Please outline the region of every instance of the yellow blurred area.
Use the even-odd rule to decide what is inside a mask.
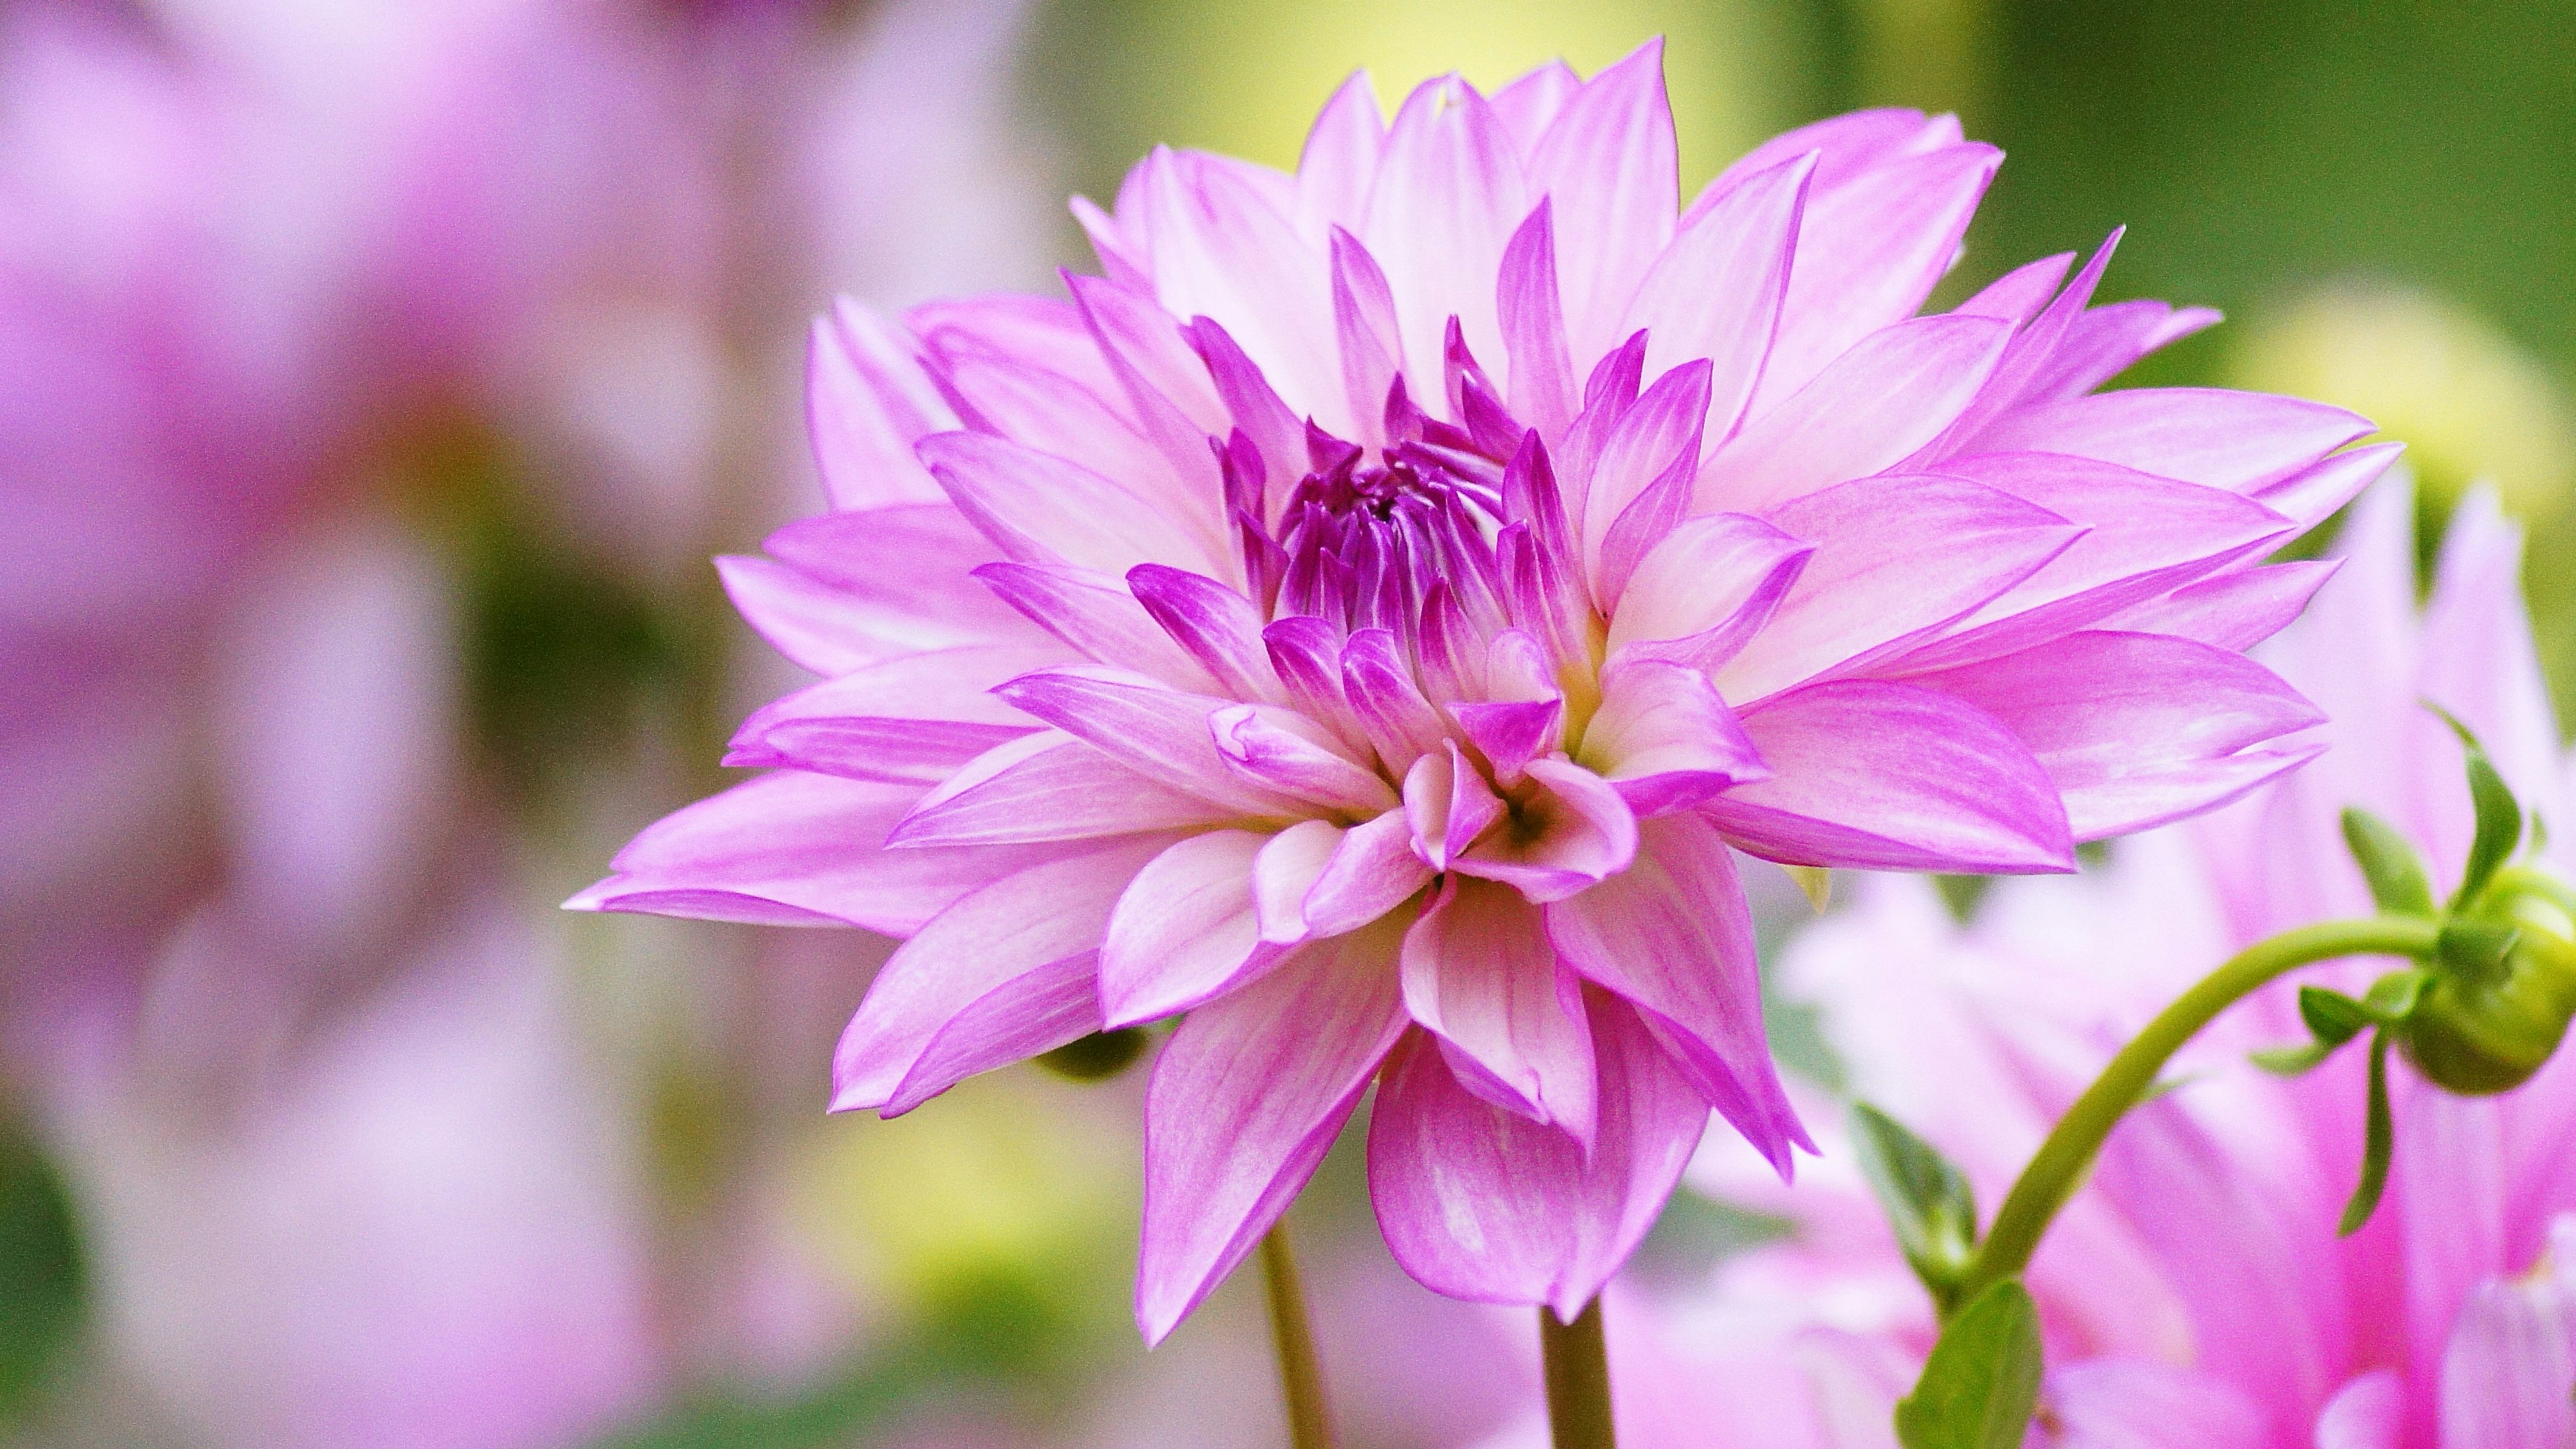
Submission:
[[[889,1292],[916,1309],[942,1307],[955,1296],[1001,1283],[1079,1298],[1091,1296],[1099,1278],[1123,1274],[1136,1220],[1134,1110],[1125,1093],[1096,1091],[1049,1080],[1024,1067],[972,1079],[906,1116],[888,1122],[852,1114],[819,1126],[803,1143],[790,1172],[790,1213],[796,1232],[832,1270],[863,1293]]]
[[[2530,522],[2551,517],[2576,483],[2576,419],[2571,419],[2569,401],[2540,362],[2479,315],[2420,290],[2350,283],[2316,290],[2257,320],[2243,333],[2231,380],[2243,386],[2310,397],[2357,411],[2377,423],[2384,436],[2404,441],[2430,510],[2441,517],[2476,480],[2493,481],[2509,511]]]
[[[1455,69],[1487,92],[1559,56],[1587,76],[1616,61],[1656,34],[1667,37],[1667,78],[1675,103],[1683,185],[1693,187],[1784,122],[1797,67],[1782,63],[1797,41],[1779,10],[1746,0],[1603,0],[1583,5],[1534,0],[1315,0],[1311,3],[1248,5],[1217,0],[1167,0],[1121,41],[1147,49],[1137,68],[1166,82],[1150,102],[1160,135],[1172,142],[1231,153],[1283,167],[1293,165],[1315,110],[1355,65],[1372,73],[1382,104],[1391,110],[1416,82]]]

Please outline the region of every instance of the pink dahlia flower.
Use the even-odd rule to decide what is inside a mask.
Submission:
[[[2365,1230],[2340,1239],[2336,1224],[2360,1168],[2364,1059],[2355,1051],[2293,1081],[2256,1071],[2246,1053],[2304,1037],[2288,982],[2224,1016],[2170,1073],[2181,1084],[2124,1121],[2030,1267],[2052,1365],[2036,1446],[2187,1445],[2194,1449],[2515,1449],[2576,1444],[2576,1061],[2564,1053],[2518,1090],[2495,1097],[2453,1097],[2394,1067],[2396,1150],[2387,1197]],[[2474,725],[2523,800],[2554,822],[2576,807],[2519,592],[2520,542],[2487,493],[2474,494],[2453,520],[2428,608],[2417,617],[2411,497],[2389,485],[2354,510],[2342,576],[2267,657],[2333,708],[2332,750],[2311,770],[2229,810],[2131,842],[2100,878],[2008,884],[1962,929],[1919,881],[1873,880],[1858,909],[1818,926],[1783,958],[1783,988],[1822,1007],[1825,1032],[1852,1065],[1853,1089],[1923,1132],[1966,1170],[1989,1212],[2049,1126],[2118,1045],[2220,958],[2276,931],[2372,908],[2336,828],[2342,807],[2359,803],[2425,844],[2440,888],[2458,880],[2472,823],[2456,739],[2419,701],[2430,697]],[[1746,1361],[1798,1357],[1820,1397],[1823,1367],[1895,1356],[1899,1371],[1837,1383],[1845,1429],[1719,1443],[1892,1449],[1887,1416],[1932,1339],[1931,1312],[1845,1153],[1836,1153],[1796,1195],[1780,1193],[1750,1154],[1714,1142],[1693,1175],[1715,1191],[1778,1211],[1799,1225],[1795,1240],[1728,1265],[1721,1291],[1633,1334],[1644,1352],[1621,1366],[1644,1426],[1657,1404],[1708,1406]],[[2388,964],[2365,959],[2300,975],[2357,990]],[[1710,1442],[1677,1412],[1669,1432],[1631,1435],[1644,1449]],[[2542,860],[2564,876],[2576,860],[2556,830]]]
[[[1654,1217],[1715,1108],[1785,1174],[1803,1133],[1768,1059],[1736,851],[1799,865],[2018,873],[2069,869],[2073,844],[2207,809],[2300,762],[2312,708],[2237,651],[2296,613],[2316,577],[2255,564],[2385,466],[2386,450],[2336,453],[2370,425],[2333,408],[2235,392],[2090,390],[2143,353],[2212,319],[2149,301],[2089,307],[2108,247],[2060,291],[2069,256],[2018,269],[1952,312],[1920,317],[1999,158],[1945,119],[1885,110],[1831,120],[1763,145],[1682,208],[1657,46],[1585,82],[1554,65],[1485,98],[1455,75],[1425,82],[1387,125],[1363,77],[1327,104],[1294,176],[1218,156],[1158,150],[1128,176],[1113,215],[1077,202],[1107,275],[1068,277],[1069,298],[990,296],[917,308],[896,326],[844,305],[815,329],[811,420],[832,514],[788,527],[724,573],[746,618],[823,682],[754,714],[729,760],[773,772],[652,826],[575,906],[873,928],[907,938],[857,1013],[837,1056],[835,1107],[903,1112],[963,1077],[1101,1029],[1186,1014],[1152,1077],[1138,1320],[1159,1340],[1280,1214],[1373,1079],[1370,1175],[1382,1228],[1408,1270],[1445,1293],[1574,1309],[1599,1289]]]

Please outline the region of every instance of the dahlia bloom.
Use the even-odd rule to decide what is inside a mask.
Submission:
[[[775,646],[828,680],[758,711],[728,760],[772,772],[650,827],[573,906],[869,928],[905,937],[841,1042],[832,1105],[902,1113],[963,1077],[1099,1030],[1184,1014],[1150,1085],[1138,1322],[1159,1340],[1281,1213],[1374,1078],[1371,1185],[1388,1243],[1416,1278],[1448,1294],[1574,1309],[1596,1292],[1655,1216],[1715,1108],[1784,1175],[1805,1135],[1768,1059],[1736,851],[1798,866],[2005,872],[2069,870],[2073,844],[2208,809],[2303,761],[2312,708],[2237,651],[2297,613],[2316,573],[2256,563],[2386,466],[2354,415],[2289,399],[2192,389],[2089,394],[2141,354],[2214,318],[2148,301],[2089,307],[2108,246],[2061,290],[2071,256],[2021,267],[1951,312],[1919,317],[1999,159],[1944,118],[1875,110],[1768,142],[1681,207],[1657,46],[1584,82],[1552,65],[1486,98],[1454,75],[1425,82],[1386,124],[1363,76],[1327,103],[1294,176],[1218,156],[1158,150],[1130,173],[1111,213],[1077,201],[1106,275],[1067,277],[1068,298],[989,296],[917,308],[895,325],[843,304],[814,331],[811,425],[833,512],[774,534],[768,558],[723,561],[736,605]]]
[[[2357,1052],[2293,1081],[2254,1070],[2247,1051],[2302,1038],[2293,983],[2282,984],[2223,1017],[2170,1073],[2181,1085],[2131,1114],[2033,1262],[2029,1280],[2048,1332],[2047,1444],[2188,1444],[2197,1449],[2471,1449],[2567,1444],[2576,1433],[2576,1064],[2561,1056],[2520,1089],[2492,1098],[2453,1097],[2395,1069],[2396,1151],[2388,1193],[2371,1225],[2347,1240],[2335,1228],[2360,1160],[2364,1065]],[[2417,700],[2430,697],[2476,727],[2519,794],[2553,821],[2576,808],[2519,595],[2519,540],[2481,492],[2454,519],[2427,612],[2416,618],[2410,497],[2392,484],[2357,508],[2342,575],[2269,657],[2333,710],[2332,751],[2301,775],[2221,813],[2129,842],[2100,879],[2008,883],[1961,929],[1918,880],[1873,880],[1856,911],[1817,927],[1785,956],[1784,989],[1821,1005],[1826,1033],[1853,1065],[1853,1089],[1924,1133],[1964,1168],[1989,1211],[2050,1124],[2117,1047],[2202,972],[2232,951],[2291,926],[2369,911],[2369,895],[2335,833],[2341,807],[2358,802],[2426,844],[2437,876],[2459,876],[2470,826],[2457,741]],[[1779,1193],[1749,1155],[1712,1143],[1695,1180],[1793,1219],[1796,1239],[1727,1266],[1719,1291],[1684,1309],[1631,1366],[1641,1414],[1721,1393],[1748,1341],[1805,1365],[1819,1401],[1830,1391],[1855,1429],[1756,1442],[1853,1448],[1890,1444],[1887,1415],[1932,1340],[1931,1311],[1844,1153],[1794,1195]],[[2359,989],[2385,962],[2352,961],[2298,977]],[[1831,1369],[1893,1355],[1908,1368],[1864,1381]],[[2545,858],[2563,874],[2571,862],[2562,836]],[[1679,1429],[1641,1445],[1706,1442]]]

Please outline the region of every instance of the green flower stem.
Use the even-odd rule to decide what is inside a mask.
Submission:
[[[2173,1054],[2227,1007],[2296,967],[2353,955],[2428,956],[2434,948],[2437,923],[2414,917],[2383,916],[2370,919],[2321,923],[2273,936],[2240,952],[2172,1003],[2118,1053],[2061,1119],[2011,1189],[1949,1300],[1959,1304],[1971,1303],[1986,1286],[2022,1273],[2052,1220],[2080,1184],[2110,1132],[2152,1086]]]
[[[1554,1449],[1615,1449],[1615,1436],[1601,1304],[1596,1296],[1570,1324],[1562,1324],[1544,1304],[1539,1310],[1546,1396]]]
[[[1335,1444],[1300,1278],[1283,1220],[1272,1227],[1262,1240],[1260,1250],[1292,1449],[1332,1449]]]

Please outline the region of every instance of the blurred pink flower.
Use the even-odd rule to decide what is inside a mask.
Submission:
[[[208,1085],[185,1058],[203,1000],[163,1000],[135,1026],[119,1012],[82,1012],[53,1038],[57,1060],[37,1108],[69,1171],[84,1217],[104,1337],[165,1413],[214,1443],[276,1449],[532,1449],[583,1441],[647,1401],[657,1374],[633,1150],[585,1065],[573,1021],[520,902],[505,896],[461,902],[422,932],[401,976],[304,1042],[292,1062],[254,1082]],[[214,958],[255,945],[202,929],[177,940],[164,978],[212,987],[257,977],[255,964]]]
[[[2182,1085],[2131,1115],[2031,1266],[2049,1335],[2048,1444],[2193,1446],[2197,1449],[2470,1449],[2566,1443],[2576,1434],[2576,1065],[2559,1059],[2521,1090],[2493,1099],[2454,1098],[2400,1072],[2393,1185],[2376,1221],[2345,1241],[2335,1224],[2358,1170],[2362,1125],[2359,1053],[2291,1082],[2252,1069],[2248,1050],[2303,1038],[2289,984],[2222,1018],[2171,1072]],[[2410,494],[2392,483],[2354,510],[2341,576],[2266,655],[2289,680],[2334,707],[2330,752],[2307,771],[2221,813],[2124,843],[2112,869],[2087,880],[2007,883],[1963,929],[1917,880],[1869,880],[1856,910],[1816,926],[1784,959],[1785,991],[1821,1005],[1826,1033],[1851,1068],[1851,1089],[1920,1131],[1963,1165],[1989,1212],[2050,1123],[2122,1039],[2228,952],[2281,929],[2370,907],[2336,829],[2341,807],[2359,803],[2434,847],[2435,872],[2457,879],[2470,828],[2457,741],[2417,700],[2439,701],[2478,728],[2518,791],[2553,820],[2575,807],[2519,593],[2520,538],[2482,491],[2453,520],[2428,609],[2416,619]],[[1751,1155],[1715,1141],[1695,1172],[1705,1187],[1793,1219],[1797,1240],[1728,1264],[1718,1295],[1683,1312],[1706,1321],[1770,1320],[1754,1340],[1772,1346],[1853,1332],[1906,1356],[1860,1433],[1785,1442],[1886,1445],[1886,1411],[1930,1341],[1930,1311],[1841,1151],[1793,1195],[1777,1191]],[[1656,1349],[1625,1369],[1648,1395],[1725,1371],[1710,1360],[1737,1352],[1721,1334],[1640,1326]],[[2300,977],[2360,989],[2377,968],[2359,960]],[[2562,835],[2549,857],[2563,872],[2571,862]]]
[[[1752,935],[1730,847],[1795,864],[2027,872],[2071,869],[2073,844],[2206,810],[2299,763],[2314,710],[2237,651],[2296,613],[2317,573],[2253,564],[2365,484],[2393,450],[2337,451],[2370,425],[2321,405],[2225,391],[2090,391],[2152,347],[2213,319],[2150,302],[2088,308],[2108,246],[2061,292],[2071,256],[2022,267],[1949,314],[1913,316],[1951,262],[1998,154],[1915,112],[1856,113],[1766,143],[1682,209],[1657,45],[1585,83],[1554,65],[1486,99],[1454,75],[1424,84],[1387,127],[1363,76],[1328,103],[1294,177],[1218,156],[1158,150],[1127,177],[1114,216],[1076,202],[1108,275],[1068,278],[1071,300],[997,295],[915,308],[898,328],[848,305],[816,325],[810,393],[815,446],[836,512],[774,534],[768,557],[724,561],[735,603],[780,651],[830,680],[755,713],[727,762],[779,769],[651,827],[574,906],[874,929],[906,937],[842,1040],[833,1105],[901,1113],[962,1078],[1102,1029],[1189,1013],[1153,1074],[1137,1319],[1158,1340],[1244,1255],[1299,1188],[1374,1076],[1371,1176],[1380,1225],[1406,1268],[1444,1293],[1575,1311],[1650,1225],[1715,1107],[1785,1175],[1803,1137],[1762,1038]]]

